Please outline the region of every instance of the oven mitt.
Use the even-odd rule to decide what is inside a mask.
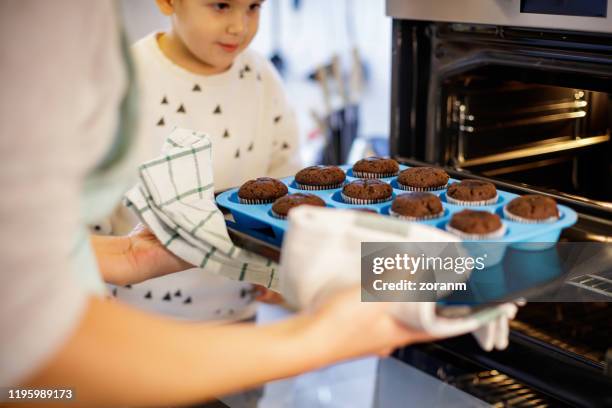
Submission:
[[[437,337],[443,338],[457,336],[471,332],[483,350],[490,351],[494,349],[504,349],[508,346],[509,326],[509,320],[513,319],[517,311],[517,305],[513,303],[506,303],[479,311],[467,317],[453,318],[447,318],[436,315],[435,302],[399,302],[393,305],[392,311],[397,318],[411,327],[425,331]]]
[[[258,284],[278,291],[276,274],[277,266],[267,259],[236,247],[230,239],[223,214],[216,205],[214,195],[211,153],[212,146],[208,137],[204,134],[185,129],[175,128],[167,139],[162,149],[162,155],[139,166],[139,182],[126,195],[126,205],[136,211],[141,221],[147,225],[163,245],[171,252],[197,267],[221,265],[212,269],[231,279]]]
[[[427,245],[419,246],[419,242],[459,242],[458,237],[436,228],[378,215],[355,211],[302,206],[292,210],[288,216],[289,228],[285,235],[279,271],[281,292],[289,304],[297,308],[310,307],[320,302],[339,289],[360,283],[361,255],[361,242],[409,242],[414,244],[415,250],[428,256],[437,256],[435,246]],[[513,303],[485,309],[468,317],[447,318],[436,315],[435,302],[393,302],[391,312],[402,322],[414,328],[422,330],[439,337],[450,337],[472,332],[483,349],[506,348],[508,341],[508,320],[513,318],[517,309]],[[456,274],[458,279],[467,279],[468,273]],[[446,273],[442,281],[450,281]]]
[[[509,320],[513,320],[517,312],[519,303],[506,303],[498,306],[490,311],[496,314],[489,324],[482,325],[472,333],[482,348],[487,351],[495,349],[503,350],[508,346],[509,326]],[[473,317],[479,321],[479,312]],[[486,311],[480,312],[485,313]]]

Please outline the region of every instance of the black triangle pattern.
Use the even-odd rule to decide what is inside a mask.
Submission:
[[[130,284],[123,286],[128,289],[131,289],[132,287],[132,285]]]
[[[181,297],[182,295],[181,290],[177,290],[174,294],[175,297]]]
[[[152,293],[153,292],[149,291],[145,294],[144,298],[149,299],[153,298],[152,297]]]
[[[280,115],[275,117],[274,118],[274,122],[275,124],[279,123],[282,118],[282,115]]]
[[[163,117],[157,122],[157,126],[164,126],[165,124],[164,119]]]
[[[289,145],[287,142],[284,142],[282,145],[282,149],[284,150],[289,149],[290,146]]]
[[[223,138],[229,138],[230,136],[230,135],[227,129],[226,129],[223,134]]]
[[[220,105],[217,105],[213,113],[214,114],[220,114],[222,113]]]
[[[184,104],[181,104],[178,109],[177,112],[178,113],[186,113],[186,111],[183,105]]]
[[[254,145],[253,141],[248,147],[248,149],[247,149],[249,152],[253,150]]]
[[[164,96],[161,102],[161,104],[168,104],[168,101],[166,96]]]
[[[199,84],[195,84],[192,90],[194,92],[201,92],[201,86],[200,88]]]
[[[170,292],[167,292],[165,296],[163,298],[164,301],[170,301],[171,299],[171,297]]]
[[[189,297],[182,303],[184,304],[188,304],[192,303],[192,299],[193,298]]]
[[[235,154],[235,158],[239,158],[240,156],[240,151],[241,150],[237,149]]]
[[[250,72],[251,70],[248,64],[245,64],[244,71],[245,72]]]

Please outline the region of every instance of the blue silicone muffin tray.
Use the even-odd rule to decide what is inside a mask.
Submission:
[[[536,223],[520,223],[506,218],[503,213],[503,206],[519,195],[498,190],[498,199],[495,204],[480,206],[461,206],[448,203],[446,199],[446,188],[430,192],[439,196],[444,208],[444,214],[439,218],[417,222],[444,230],[453,213],[466,209],[485,210],[499,215],[506,227],[505,236],[489,241],[506,243],[514,248],[527,250],[534,249],[544,249],[555,244],[562,230],[574,224],[577,219],[577,214],[571,209],[562,205],[558,205],[560,216],[556,222]],[[284,233],[288,226],[288,221],[274,217],[271,213],[272,204],[250,205],[240,203],[237,195],[238,187],[222,193],[216,197],[218,205],[229,210],[234,218],[234,222],[228,222],[233,228],[274,245],[281,247]],[[309,191],[298,189],[294,181],[294,177],[288,177],[281,180],[288,186],[289,193],[305,192],[315,194],[323,199],[328,207],[339,208],[370,208],[383,215],[389,216],[389,209],[394,198],[398,195],[409,192],[399,188],[396,176],[379,179],[391,184],[393,191],[392,199],[386,202],[368,205],[354,205],[346,203],[342,200],[341,194],[342,188],[314,191]],[[340,166],[347,173],[347,183],[358,178],[353,177],[350,165]],[[549,243],[549,245],[529,245],[524,243]],[[449,184],[459,181],[450,178]],[[403,170],[409,167],[401,165],[399,169]],[[482,240],[477,242],[485,242],[489,240]]]

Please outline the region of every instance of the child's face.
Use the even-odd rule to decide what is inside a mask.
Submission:
[[[227,0],[223,1],[203,0],[171,0],[173,28],[191,55],[201,63],[208,65],[216,71],[223,71],[230,67],[237,55],[249,45],[258,30],[260,5],[265,0]]]

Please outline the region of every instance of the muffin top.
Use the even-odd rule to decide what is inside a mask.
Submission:
[[[399,164],[395,160],[388,158],[374,157],[370,157],[359,160],[355,163],[352,168],[354,172],[360,172],[378,174],[396,174],[399,170]]]
[[[502,226],[501,220],[499,216],[490,212],[465,209],[452,215],[450,222],[450,226],[460,231],[470,234],[488,234],[499,230]]]
[[[444,210],[439,197],[433,194],[424,192],[413,192],[398,195],[393,202],[391,208],[392,211],[400,215],[414,217],[428,217],[441,214]]]
[[[422,188],[445,187],[449,180],[449,176],[443,169],[432,167],[412,167],[400,172],[397,181],[402,184],[411,187]]]
[[[325,202],[319,197],[313,194],[303,193],[294,193],[279,198],[273,203],[272,209],[275,213],[282,216],[286,216],[291,209],[301,205],[309,205],[325,207]]]
[[[238,197],[245,199],[270,200],[274,200],[287,194],[288,193],[288,189],[286,185],[280,181],[276,179],[268,177],[262,177],[245,182],[239,189]]]
[[[345,180],[346,176],[343,170],[336,166],[320,165],[307,167],[299,171],[295,176],[295,181],[301,184],[319,186],[336,185],[341,183]]]
[[[447,195],[455,199],[463,201],[475,201],[488,200],[494,198],[497,193],[495,186],[491,183],[485,181],[470,179],[466,179],[450,185],[447,191]]]
[[[559,212],[555,200],[549,197],[533,194],[535,195],[525,195],[514,199],[507,205],[506,210],[510,213],[519,217],[531,220],[542,220],[559,217]]]
[[[359,179],[347,183],[343,188],[343,193],[347,196],[352,198],[372,200],[386,199],[392,196],[392,188],[389,184],[377,179]]]

